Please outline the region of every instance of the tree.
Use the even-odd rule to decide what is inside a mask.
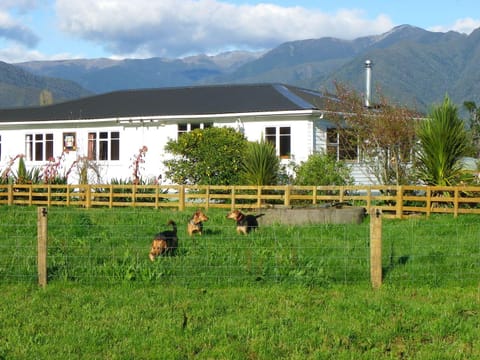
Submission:
[[[39,97],[39,102],[41,106],[54,104],[53,103],[53,96],[51,92],[45,89],[41,91]]]
[[[418,124],[417,134],[420,144],[417,156],[417,166],[419,179],[426,184],[443,186],[454,185],[462,180],[465,174],[462,169],[460,158],[468,154],[468,148],[469,140],[463,121],[459,118],[457,108],[446,95],[442,104],[433,107],[427,119]]]
[[[470,131],[470,135],[472,144],[472,151],[475,155],[476,158],[480,157],[480,110],[474,101],[465,101],[462,105],[466,108],[470,115],[468,127]]]
[[[295,181],[295,185],[349,185],[354,183],[350,167],[343,161],[338,161],[330,155],[321,153],[313,154],[308,157],[307,161],[301,162],[295,170],[296,174]]]
[[[68,172],[75,171],[79,184],[91,184],[100,183],[101,179],[101,172],[100,166],[94,161],[85,156],[81,157],[78,157],[72,164]]]
[[[240,171],[242,160],[247,148],[247,141],[244,135],[236,131],[232,128],[211,127],[206,129],[197,129],[183,134],[176,140],[170,140],[165,147],[165,151],[174,156],[170,159],[163,162],[167,168],[165,176],[175,183],[182,184],[225,185],[238,184],[240,177]]]
[[[392,104],[389,100],[379,92],[379,102],[372,108],[365,108],[363,99],[359,93],[337,82],[333,96],[327,96],[326,106],[328,119],[334,123],[340,136],[340,142],[345,146],[350,143],[351,148],[343,151],[355,153],[358,148],[358,154],[362,163],[380,184],[393,184],[398,185],[412,183],[413,175],[412,162],[415,143],[415,124],[419,116],[417,112],[406,107]]]
[[[245,184],[250,185],[276,185],[277,179],[280,169],[280,162],[276,154],[275,147],[269,142],[262,140],[259,142],[249,142],[248,144],[246,153],[242,160],[241,167],[240,181]]]

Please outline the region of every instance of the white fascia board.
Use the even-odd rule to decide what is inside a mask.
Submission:
[[[37,121],[29,121],[7,122],[0,122],[0,129],[24,129],[47,128],[76,128],[83,127],[83,124],[89,124],[93,127],[108,126],[114,126],[119,124],[115,119],[83,119],[79,120],[59,120]]]
[[[273,117],[278,118],[287,118],[308,117],[318,115],[321,113],[317,110],[302,110],[298,111],[282,111],[260,112],[233,113],[223,114],[213,114],[191,115],[156,116],[130,118],[118,118],[117,122],[123,125],[137,125],[140,123],[147,125],[151,122],[154,126],[160,124],[164,125],[170,122],[174,123],[183,122],[200,122],[203,120],[213,120],[229,122],[235,122],[240,118],[245,121],[254,121],[263,118]]]
[[[181,115],[122,117],[94,119],[80,119],[58,120],[36,121],[0,122],[0,129],[51,128],[79,128],[89,126],[93,127],[108,126],[116,126],[120,125],[125,126],[136,126],[141,125],[145,126],[152,125],[152,126],[165,125],[169,123],[188,122],[200,122],[205,119],[229,122],[236,122],[239,118],[243,121],[254,121],[269,117],[278,119],[282,118],[287,119],[302,117],[320,116],[321,111],[312,109],[306,110],[275,111],[263,112],[256,112],[234,113],[223,114]]]

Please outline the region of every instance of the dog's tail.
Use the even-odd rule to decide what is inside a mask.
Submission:
[[[258,218],[265,215],[264,213],[260,214],[255,215],[255,218]]]
[[[173,232],[176,234],[177,232],[177,227],[176,223],[172,220],[169,220],[167,224],[167,225],[171,225],[172,227]]]

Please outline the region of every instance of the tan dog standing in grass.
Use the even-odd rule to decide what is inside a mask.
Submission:
[[[187,225],[187,231],[190,237],[195,233],[199,233],[197,234],[202,235],[203,229],[203,222],[208,221],[209,218],[199,209],[192,215]]]

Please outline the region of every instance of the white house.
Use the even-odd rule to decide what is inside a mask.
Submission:
[[[294,161],[298,163],[306,160],[310,154],[323,151],[335,151],[340,159],[343,154],[333,129],[321,108],[326,98],[319,92],[281,84],[243,84],[117,91],[46,106],[0,110],[0,171],[5,168],[13,157],[23,153],[27,168],[44,166],[52,158],[58,158],[64,153],[64,169],[68,168],[76,159],[85,158],[95,163],[101,172],[101,182],[108,182],[112,179],[131,179],[133,159],[144,145],[148,148],[141,173],[143,178],[164,178],[163,161],[165,157],[164,147],[169,139],[177,139],[182,132],[209,126],[232,127],[244,133],[248,140],[257,141],[264,137],[275,144],[278,156],[285,162]],[[368,182],[356,158],[350,159],[358,183]],[[72,183],[78,182],[78,176],[73,171],[68,180]]]

